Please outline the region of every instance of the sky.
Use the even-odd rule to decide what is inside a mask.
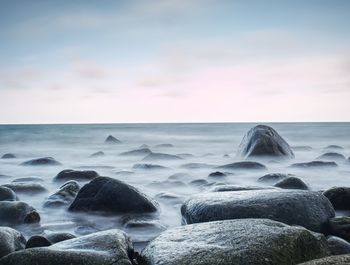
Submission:
[[[0,0],[0,123],[114,123],[137,122],[267,122],[350,121],[350,0],[194,0],[62,0],[58,1],[42,0]]]

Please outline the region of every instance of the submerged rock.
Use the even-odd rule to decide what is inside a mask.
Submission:
[[[78,171],[80,170],[78,170],[67,169],[60,172],[55,176],[53,180],[63,182],[71,180],[82,181],[89,181],[96,177],[100,176],[99,175],[96,171],[90,170]]]
[[[327,197],[330,201],[335,209],[338,210],[350,210],[350,187],[333,187],[323,192],[323,195]]]
[[[196,179],[189,182],[189,184],[193,186],[202,186],[207,185],[209,184],[207,180],[203,179]]]
[[[13,252],[18,251],[24,249],[26,242],[26,240],[22,234],[16,230],[13,229],[9,227],[0,227],[0,259],[5,256]]]
[[[320,161],[324,160],[329,161],[329,160],[334,161],[338,161],[342,162],[346,160],[345,156],[341,154],[333,152],[328,152],[316,158],[316,160],[322,160]]]
[[[7,226],[14,227],[18,225],[24,224],[39,223],[40,221],[40,216],[36,209],[30,206],[26,203],[25,202],[9,201],[0,201],[0,226]]]
[[[306,169],[313,168],[318,168],[331,167],[335,167],[339,166],[334,162],[318,161],[311,161],[313,162],[295,163],[293,164],[289,167],[296,168]]]
[[[257,162],[249,161],[243,161],[241,162],[237,162],[220,166],[216,167],[219,169],[236,170],[264,170],[268,169],[262,164]]]
[[[341,146],[337,145],[329,145],[327,146],[323,149],[330,150],[341,150],[345,149]]]
[[[209,191],[214,192],[219,192],[236,191],[243,191],[258,190],[271,189],[275,189],[272,187],[267,187],[251,186],[247,186],[229,185],[218,185],[220,186],[216,186]]]
[[[49,246],[56,243],[76,238],[77,237],[69,233],[51,233],[53,234],[45,235],[36,235],[29,238],[27,242],[25,247],[26,249],[29,248],[42,247]]]
[[[175,146],[171,144],[165,144],[167,143],[163,144],[159,144],[154,146],[157,148],[171,148]]]
[[[338,237],[332,236],[331,236],[327,238],[327,242],[330,249],[332,255],[336,255],[349,254],[350,252],[350,243]]]
[[[107,177],[98,177],[82,187],[78,193],[75,199],[68,209],[71,211],[81,211],[90,212],[99,211],[113,213],[149,213],[156,212],[158,208],[158,204],[150,198],[135,188],[121,181]]]
[[[23,177],[21,178],[17,178],[12,181],[12,183],[21,182],[21,183],[26,182],[44,182],[44,180],[42,178],[38,177]]]
[[[350,241],[350,217],[340,216],[339,217],[335,217],[330,219],[329,224],[329,233],[332,235],[334,235],[342,238],[348,241]]]
[[[35,265],[39,264],[52,265],[60,265],[64,264],[75,265],[104,265],[108,264],[112,265],[133,265],[132,261],[134,253],[131,241],[125,233],[117,229],[113,229],[84,236],[81,237],[60,242],[48,247],[43,247],[31,248],[15,252],[8,255],[0,260],[0,265]]]
[[[187,163],[185,164],[184,164],[180,166],[181,168],[192,169],[204,169],[216,167],[213,165],[212,165],[204,163]]]
[[[334,255],[336,256],[331,256],[314,260],[307,262],[299,264],[300,265],[346,265],[350,264],[350,255]]]
[[[109,135],[105,140],[105,144],[120,144],[121,142],[121,141],[114,137],[115,136]]]
[[[0,201],[17,201],[18,199],[18,198],[15,192],[11,189],[7,187],[1,186],[0,187]]]
[[[135,164],[134,166],[133,164],[133,169],[150,170],[161,170],[168,169],[167,167],[155,164]]]
[[[309,190],[309,188],[307,184],[299,178],[295,177],[288,177],[276,183],[274,186],[279,188],[286,189],[294,189],[305,190]]]
[[[2,185],[5,187],[7,187],[11,189],[17,193],[32,194],[32,195],[42,193],[47,192],[47,189],[42,185],[38,183],[14,182],[13,183]]]
[[[4,154],[1,158],[2,159],[11,159],[16,158],[16,155],[12,153],[8,153]]]
[[[275,173],[270,173],[263,176],[258,179],[258,182],[262,182],[270,184],[278,183],[277,182],[287,178],[290,177],[294,176],[293,174],[289,174]]]
[[[213,178],[223,178],[227,176],[226,174],[219,171],[215,171],[217,172],[213,172],[208,175],[208,177]]]
[[[46,207],[56,207],[67,206],[71,204],[75,198],[80,189],[80,185],[75,181],[69,181],[65,183],[64,183],[56,192],[48,197],[45,202],[43,206]]]
[[[248,132],[244,137],[239,147],[238,151],[238,155],[244,158],[255,157],[263,157],[270,156],[274,157],[293,158],[294,156],[293,151],[285,140],[272,128],[268,126],[264,125],[258,125],[249,130]]]
[[[240,220],[228,220],[189,225],[168,229],[155,239],[143,250],[141,255],[143,262],[140,264],[155,265],[227,265],[235,264],[244,265],[292,265],[312,259],[327,256],[329,252],[325,238],[321,235],[316,235],[301,227],[293,227],[274,221],[266,219],[244,219]]]
[[[53,166],[62,165],[62,164],[54,159],[55,158],[49,157],[44,157],[42,158],[34,159],[21,163],[21,165],[26,166]]]
[[[264,189],[264,190],[213,192],[201,193],[193,196],[182,204],[181,211],[184,221],[189,224],[219,220],[250,218],[267,218],[292,225],[299,225],[316,232],[325,232],[328,227],[328,222],[335,214],[333,207],[326,197],[317,192],[297,190]]]
[[[292,150],[297,151],[310,151],[314,149],[310,146],[292,146],[292,148],[291,146]]]
[[[167,154],[163,153],[155,153],[152,152],[148,155],[141,160],[145,161],[160,160],[183,160],[183,158],[176,155]]]
[[[105,155],[106,154],[102,151],[97,151],[99,152],[96,152],[90,155],[90,157],[100,157]]]
[[[148,148],[142,148],[134,150],[133,150],[121,153],[119,154],[122,156],[142,156],[147,155],[151,153],[151,150]]]

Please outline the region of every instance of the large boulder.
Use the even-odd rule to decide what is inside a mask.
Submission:
[[[299,264],[300,265],[349,265],[350,263],[350,255],[334,255],[336,256],[331,256],[314,260],[307,262]]]
[[[309,188],[307,184],[304,181],[297,177],[289,177],[284,179],[283,179],[275,184],[274,186],[279,188],[286,189],[296,189],[305,190],[309,190]]]
[[[7,187],[1,186],[0,187],[0,201],[17,201],[18,199],[18,198],[15,192],[11,189]]]
[[[8,254],[9,254],[16,251],[24,249],[26,242],[26,241],[23,235],[19,232],[9,227],[0,227],[0,259]]]
[[[333,187],[323,192],[323,195],[327,197],[331,202],[333,206],[336,210],[350,210],[350,187]]]
[[[82,181],[89,181],[96,177],[100,176],[99,175],[96,171],[90,170],[83,170],[83,171],[67,169],[60,172],[54,177],[54,181],[63,182],[71,180]]]
[[[46,207],[58,207],[67,206],[71,204],[75,198],[80,189],[80,185],[75,181],[69,181],[65,183],[56,191],[56,192],[48,197],[45,202],[43,206]]]
[[[77,237],[72,234],[68,233],[51,233],[53,234],[45,235],[35,235],[29,238],[26,244],[25,248],[43,247],[52,245],[53,244],[67,240],[73,239]]]
[[[331,236],[327,237],[327,242],[332,255],[336,255],[349,254],[350,252],[350,243],[343,239],[335,236]]]
[[[292,149],[286,141],[272,128],[268,126],[264,125],[258,125],[249,130],[247,134],[244,137],[239,147],[238,151],[238,155],[244,158],[255,157],[274,157],[293,158],[294,156]]]
[[[317,232],[326,232],[329,219],[335,216],[334,210],[328,199],[318,192],[295,190],[265,189],[263,190],[258,190],[215,192],[200,193],[185,201],[181,208],[181,212],[184,220],[187,224],[230,219],[255,218],[266,218],[282,222],[291,225],[300,225]]]
[[[312,259],[327,256],[329,252],[324,236],[313,233],[301,227],[293,227],[274,221],[266,219],[244,219],[240,220],[228,220],[189,225],[173,228],[165,231],[148,245],[141,254],[142,264],[153,265],[230,265],[234,264],[241,265],[292,265]]]
[[[25,202],[9,201],[0,201],[0,226],[7,226],[14,227],[18,225],[24,224],[39,223],[40,221],[40,216],[36,209],[30,206],[26,203]]]
[[[83,211],[87,212],[94,211],[100,211],[112,213],[149,213],[156,212],[158,208],[157,203],[134,187],[127,184],[121,181],[107,177],[97,177],[87,184],[83,186],[72,203],[69,208],[70,211]]]
[[[43,247],[31,248],[15,252],[6,256],[0,260],[0,265],[61,265],[65,264],[74,265],[107,265],[131,265],[133,264],[132,260],[134,255],[132,244],[130,240],[125,233],[117,229],[113,229],[88,235],[73,239],[63,241],[48,247]]]
[[[49,157],[44,157],[42,158],[34,159],[21,163],[21,165],[26,166],[53,166],[62,165],[62,164],[54,159],[55,158]]]
[[[336,236],[340,237],[348,241],[350,241],[350,217],[343,216],[339,216],[337,217],[331,218],[329,222],[329,233]]]

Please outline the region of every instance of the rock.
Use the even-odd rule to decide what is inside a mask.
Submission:
[[[213,172],[208,175],[208,177],[213,178],[223,178],[227,176],[226,174],[219,171],[215,171],[217,172]]]
[[[175,173],[168,177],[169,180],[175,180],[186,179],[190,179],[193,177],[187,173]]]
[[[99,211],[113,213],[152,213],[157,211],[158,205],[157,203],[135,188],[121,181],[107,177],[98,177],[82,187],[75,199],[68,209],[71,211],[81,211],[90,212]]]
[[[207,180],[203,179],[195,179],[197,180],[194,180],[188,183],[191,185],[194,186],[202,186],[207,185],[209,184]]]
[[[292,148],[291,146],[292,150],[297,151],[309,151],[313,150],[313,148],[309,146],[292,146]]]
[[[338,153],[332,152],[328,152],[316,158],[316,160],[322,160],[320,161],[324,160],[329,161],[329,160],[333,161],[337,161],[344,162],[346,159],[344,155]]]
[[[311,162],[299,163],[295,163],[290,166],[292,168],[300,168],[302,169],[317,168],[331,167],[335,167],[339,166],[334,162],[318,161],[313,161]]]
[[[338,145],[329,145],[323,149],[330,150],[343,150],[344,148]]]
[[[167,167],[155,164],[135,164],[134,166],[133,164],[133,169],[150,170],[161,170],[168,169]]]
[[[280,181],[273,186],[284,189],[294,189],[305,190],[309,190],[309,189],[308,185],[299,178],[295,177],[289,177]]]
[[[53,180],[63,182],[71,180],[82,181],[89,181],[96,177],[100,176],[99,175],[96,171],[90,170],[88,170],[80,171],[76,170],[67,169],[60,172],[55,176]]]
[[[268,157],[268,156],[288,158],[295,158],[292,150],[286,141],[272,128],[268,126],[264,125],[258,125],[249,130],[247,134],[244,137],[239,147],[238,151],[238,155],[244,158],[255,157]]]
[[[17,193],[31,194],[33,195],[42,193],[47,192],[47,189],[42,185],[38,183],[28,183],[22,182],[24,183],[18,182],[13,182],[13,183],[2,185],[5,187],[7,187]]]
[[[180,166],[181,168],[192,169],[203,169],[216,167],[213,165],[202,163],[187,163],[185,164],[184,164]]]
[[[1,158],[2,159],[11,159],[16,158],[16,155],[12,153],[8,153],[4,154]]]
[[[294,176],[295,175],[290,174],[274,173],[270,173],[263,176],[258,179],[258,182],[262,182],[270,184],[278,183],[277,182],[286,178]]]
[[[348,241],[350,241],[350,217],[340,216],[339,217],[335,217],[330,219],[329,224],[329,233],[338,237],[340,237]]]
[[[292,265],[312,259],[327,256],[329,252],[325,238],[321,235],[317,235],[301,227],[293,227],[274,221],[266,219],[243,219],[241,220],[228,220],[189,225],[172,228],[165,231],[150,243],[142,252],[141,256],[144,263],[140,264],[155,265],[227,265],[235,264],[244,265]]]
[[[23,177],[21,178],[17,178],[12,181],[12,183],[21,182],[21,183],[26,182],[44,182],[44,180],[42,178],[38,177]]]
[[[218,169],[237,170],[267,170],[266,166],[265,166],[262,164],[257,162],[247,161],[243,161],[241,162],[237,162],[229,164],[224,165],[217,167]]]
[[[48,197],[45,202],[43,206],[46,207],[56,207],[67,206],[71,204],[75,198],[80,189],[80,185],[75,181],[69,181],[65,183],[64,183],[56,192]]]
[[[67,240],[76,238],[77,237],[70,233],[65,233],[59,232],[61,233],[53,233],[46,235],[46,238],[53,244]]]
[[[213,187],[210,191],[213,192],[219,192],[236,191],[243,191],[256,190],[273,189],[275,188],[271,187],[267,187],[251,186],[246,186],[228,185],[221,185]]]
[[[0,187],[0,201],[18,201],[18,198],[15,192],[11,189],[7,187],[1,186]]]
[[[41,158],[31,160],[27,161],[21,163],[21,165],[26,166],[53,166],[62,165],[62,164],[54,159],[55,158],[49,157],[45,157]]]
[[[295,190],[286,190],[264,189],[264,190],[213,192],[207,192],[198,194],[185,201],[181,208],[183,219],[187,224],[213,221],[218,220],[250,218],[266,218],[292,225],[299,225],[316,232],[326,232],[329,219],[335,216],[334,210],[328,199],[318,192]]]
[[[102,151],[97,151],[99,152],[96,152],[90,155],[90,157],[100,157],[105,155],[106,154]]]
[[[174,147],[174,145],[170,144],[159,144],[154,146],[157,148],[170,148]]]
[[[346,265],[350,264],[350,255],[338,255],[334,256],[331,256],[319,259],[314,260],[307,262],[299,264],[300,265]]]
[[[0,265],[52,265],[61,265],[65,264],[74,265],[104,265],[108,264],[113,265],[133,265],[132,261],[134,254],[132,243],[125,233],[117,229],[113,229],[84,236],[81,237],[60,242],[48,247],[31,248],[15,252],[8,255],[0,260]]]
[[[134,150],[121,153],[119,154],[122,156],[143,156],[147,155],[151,153],[151,150],[148,148],[142,148]]]
[[[162,153],[154,153],[152,152],[142,159],[144,161],[162,160],[182,160],[184,159],[178,156],[174,155],[173,155]]]
[[[350,210],[350,187],[333,187],[323,192],[323,195],[327,197],[333,205],[334,209],[339,210]]]
[[[171,188],[180,187],[184,187],[187,185],[184,182],[176,180],[166,180],[164,181],[153,181],[148,184],[148,186],[159,188]]]
[[[350,243],[338,237],[332,236],[331,236],[327,238],[327,242],[330,249],[332,255],[336,255],[349,254],[350,252]]]
[[[56,243],[76,238],[75,236],[69,233],[51,233],[53,234],[45,235],[38,235],[32,236],[30,239],[29,238],[25,247],[26,249],[29,248],[42,247],[49,246]]]
[[[105,140],[105,144],[120,144],[121,142],[121,141],[114,137],[115,136],[109,135]]]
[[[194,157],[194,155],[189,153],[182,153],[178,154],[175,154],[178,156],[182,158],[190,158]]]
[[[161,192],[155,195],[155,197],[156,199],[161,200],[168,202],[170,202],[178,204],[182,203],[184,200],[184,198],[175,194],[168,192]]]
[[[24,249],[26,242],[26,240],[22,234],[16,230],[13,229],[9,227],[0,227],[0,259],[5,256],[13,252],[18,251]]]
[[[0,226],[7,226],[14,227],[18,225],[24,224],[39,223],[40,221],[40,216],[39,214],[34,208],[23,202],[4,201],[0,201]]]

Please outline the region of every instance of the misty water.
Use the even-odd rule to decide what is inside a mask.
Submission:
[[[209,178],[209,174],[218,170],[214,167],[242,160],[236,157],[237,148],[245,133],[256,124],[242,124],[228,123],[226,124],[119,124],[95,125],[0,125],[0,156],[6,153],[14,153],[18,157],[14,159],[0,159],[0,185],[7,184],[18,178],[29,177],[39,177],[43,181],[35,181],[47,188],[47,192],[32,194],[18,193],[20,200],[36,208],[41,216],[41,227],[21,227],[20,229],[27,237],[36,233],[65,232],[81,235],[112,228],[119,228],[126,231],[136,243],[148,242],[166,228],[182,225],[180,208],[183,201],[193,194],[213,189],[215,185],[232,184],[242,186],[250,185],[259,186],[264,185],[256,180],[267,173],[292,173],[302,178],[312,190],[322,190],[334,186],[350,186],[350,160],[337,161],[338,167],[301,170],[287,167],[296,162],[309,162],[326,152],[333,151],[343,154],[347,159],[350,154],[350,123],[281,123],[269,124],[292,146],[295,156],[294,160],[278,161],[271,159],[263,162],[267,167],[268,171],[222,171],[230,174],[223,178]],[[108,216],[101,214],[81,214],[71,213],[64,209],[42,208],[46,198],[57,190],[61,184],[53,182],[53,178],[63,169],[94,170],[101,175],[121,180],[136,187],[144,193],[158,201],[160,208],[159,215],[149,216]],[[168,160],[142,161],[145,156],[120,156],[122,152],[138,149],[142,145],[146,145],[154,152],[178,155],[182,160]],[[63,166],[22,166],[21,163],[30,159],[52,156]],[[131,218],[138,220],[150,219],[153,226],[141,227],[126,227],[124,221]],[[166,167],[161,169],[136,169],[132,166],[142,163],[154,164]],[[119,139],[123,143],[116,145],[108,145],[103,142],[109,134]],[[326,150],[325,146],[337,145],[343,148],[335,150]],[[101,150],[106,156],[90,157],[90,155]],[[190,183],[195,180],[203,180],[197,184]],[[183,165],[200,162],[189,167]],[[164,194],[170,196],[158,196]]]

